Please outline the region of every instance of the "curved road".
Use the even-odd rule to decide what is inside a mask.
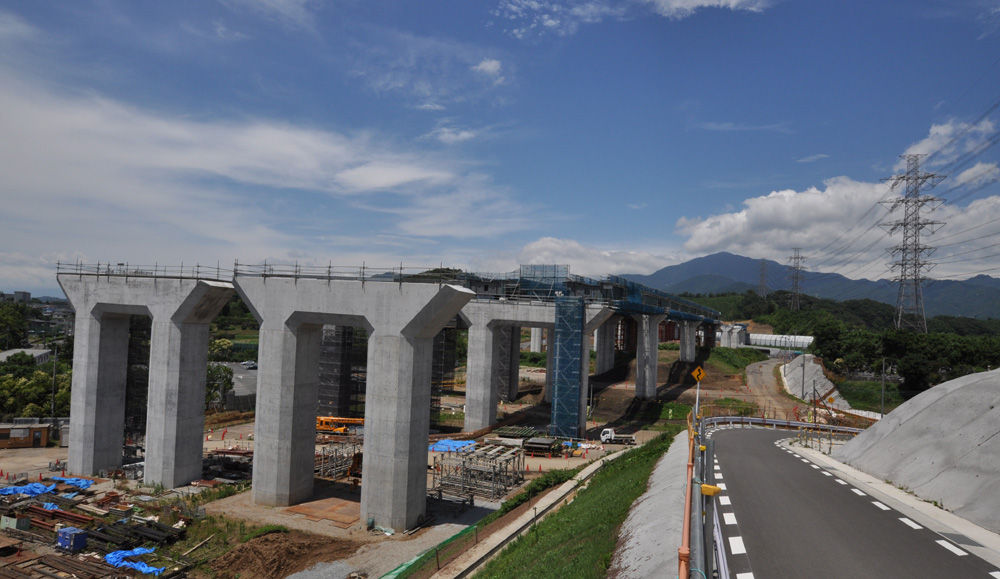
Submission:
[[[965,551],[961,543],[970,539],[956,535],[945,537],[923,527],[805,458],[778,445],[776,441],[791,437],[790,432],[758,429],[740,429],[715,431],[718,485],[726,487],[719,497],[719,517],[732,578],[741,579],[898,577],[903,578],[965,578],[1000,579],[1000,569]]]
[[[746,367],[746,378],[748,394],[744,394],[740,397],[756,403],[762,412],[766,412],[769,418],[790,419],[795,419],[793,410],[799,403],[787,396],[774,375],[774,369],[783,361],[778,359],[771,359],[751,364]]]

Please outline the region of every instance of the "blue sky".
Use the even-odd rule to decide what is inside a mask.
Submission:
[[[998,275],[1000,205],[996,142],[1000,113],[989,108],[1000,99],[1000,1],[647,0],[552,2],[529,0],[386,2],[375,0],[234,0],[175,2],[0,2],[0,290],[54,288],[55,261],[156,263],[279,262],[460,267],[480,271],[508,271],[520,263],[568,263],[576,274],[643,273],[718,250],[783,261],[799,246],[811,269],[871,278],[891,276],[886,248],[898,242],[876,224],[896,219],[876,203],[893,195],[882,179],[902,172],[901,153],[931,153],[925,169],[949,175],[934,191],[947,201],[929,216],[941,222],[935,277],[966,277],[979,271]]]

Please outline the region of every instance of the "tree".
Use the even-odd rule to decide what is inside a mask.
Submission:
[[[0,302],[0,350],[4,350],[22,347],[28,343],[28,322],[30,311],[28,307],[20,304],[5,302]]]
[[[5,374],[9,374],[19,378],[26,378],[31,376],[36,370],[36,363],[34,357],[23,352],[19,352],[8,357],[4,362],[0,362],[0,375]]]
[[[207,368],[206,379],[206,407],[219,407],[225,399],[226,393],[234,388],[233,371],[229,366],[221,364],[209,364]]]
[[[208,353],[210,360],[219,361],[229,360],[232,356],[233,342],[228,339],[223,338],[221,339],[212,340],[209,344]]]

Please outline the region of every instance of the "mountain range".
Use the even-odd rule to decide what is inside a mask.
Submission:
[[[726,252],[721,252],[663,268],[649,275],[625,274],[626,278],[672,294],[707,294],[738,293],[759,289],[762,276],[767,291],[792,290],[792,267],[775,261],[750,258]],[[963,280],[926,280],[923,286],[924,311],[928,317],[940,315],[972,317],[982,319],[1000,319],[1000,279],[982,275]],[[859,299],[868,299],[893,305],[897,302],[898,284],[890,280],[851,279],[839,274],[810,271],[803,269],[800,278],[800,289],[804,294],[840,301]]]

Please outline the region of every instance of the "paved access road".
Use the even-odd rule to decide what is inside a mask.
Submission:
[[[777,445],[776,441],[790,437],[790,432],[759,429],[734,429],[715,431],[718,483],[725,487],[719,498],[719,517],[732,576],[737,579],[824,578],[965,578],[1000,579],[1000,570],[961,549],[962,537],[944,537],[925,528],[801,456]]]

